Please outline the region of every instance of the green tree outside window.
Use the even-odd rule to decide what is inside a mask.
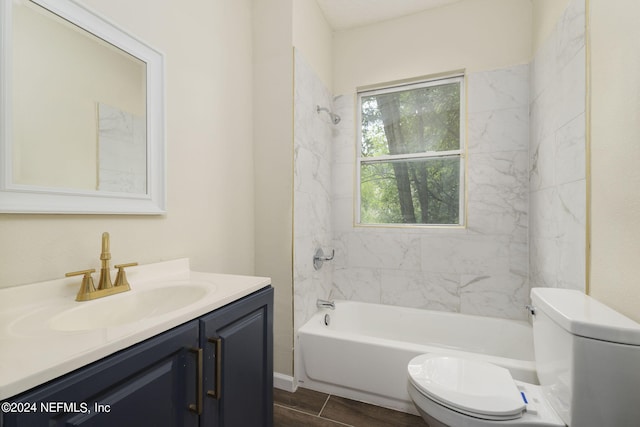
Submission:
[[[361,122],[359,163],[360,177],[360,224],[461,224],[462,190],[463,186],[461,120],[462,76],[399,87],[359,93]]]

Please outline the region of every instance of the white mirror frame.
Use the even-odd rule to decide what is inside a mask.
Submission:
[[[12,50],[12,0],[0,0],[0,157],[0,213],[119,214],[162,214],[166,212],[165,154],[164,55],[158,51],[86,8],[70,0],[30,0],[128,53],[146,63],[146,81],[147,169],[147,194],[135,194],[51,188],[16,184],[12,182],[12,90],[11,86],[12,76],[11,56]]]

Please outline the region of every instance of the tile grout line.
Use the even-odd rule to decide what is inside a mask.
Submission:
[[[339,421],[328,418],[322,417],[319,412],[319,414],[315,415],[311,413],[291,407],[284,405],[276,403],[274,403],[274,406],[277,406],[282,408],[286,410],[288,410],[302,414],[312,417],[317,418],[328,421],[347,427],[354,427],[353,425],[344,423]],[[326,406],[326,401],[325,404]],[[324,410],[324,405],[323,408]]]
[[[318,414],[318,416],[322,416],[321,415],[325,408],[328,403],[329,400],[331,396],[332,395],[328,394],[326,399],[323,405]]]
[[[318,417],[323,418],[321,419],[329,420],[335,423],[346,426],[350,427],[354,427],[353,425],[345,423],[329,418],[322,416],[322,413],[326,407],[331,397],[331,396],[329,393],[325,402],[318,415]]]

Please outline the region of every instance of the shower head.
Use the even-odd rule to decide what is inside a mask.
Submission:
[[[339,124],[341,120],[340,116],[332,112],[327,108],[321,107],[317,105],[316,111],[318,114],[322,111],[326,112],[330,117],[333,124],[335,125]]]

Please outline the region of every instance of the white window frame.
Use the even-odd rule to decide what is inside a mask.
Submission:
[[[466,222],[466,194],[465,190],[466,172],[465,156],[466,152],[466,112],[465,77],[463,73],[449,76],[422,80],[415,82],[388,86],[376,89],[368,89],[358,90],[357,95],[356,179],[355,224],[359,226],[370,227],[449,227],[464,227]],[[460,98],[459,102],[460,110],[460,146],[459,150],[439,151],[429,151],[429,152],[368,157],[362,157],[362,97],[374,95],[442,85],[452,83],[459,83],[460,89]],[[392,160],[430,159],[439,158],[455,158],[459,158],[460,163],[459,172],[459,211],[457,224],[432,224],[416,223],[412,224],[398,223],[361,223],[361,169],[363,164],[369,164],[379,162],[388,162]]]

